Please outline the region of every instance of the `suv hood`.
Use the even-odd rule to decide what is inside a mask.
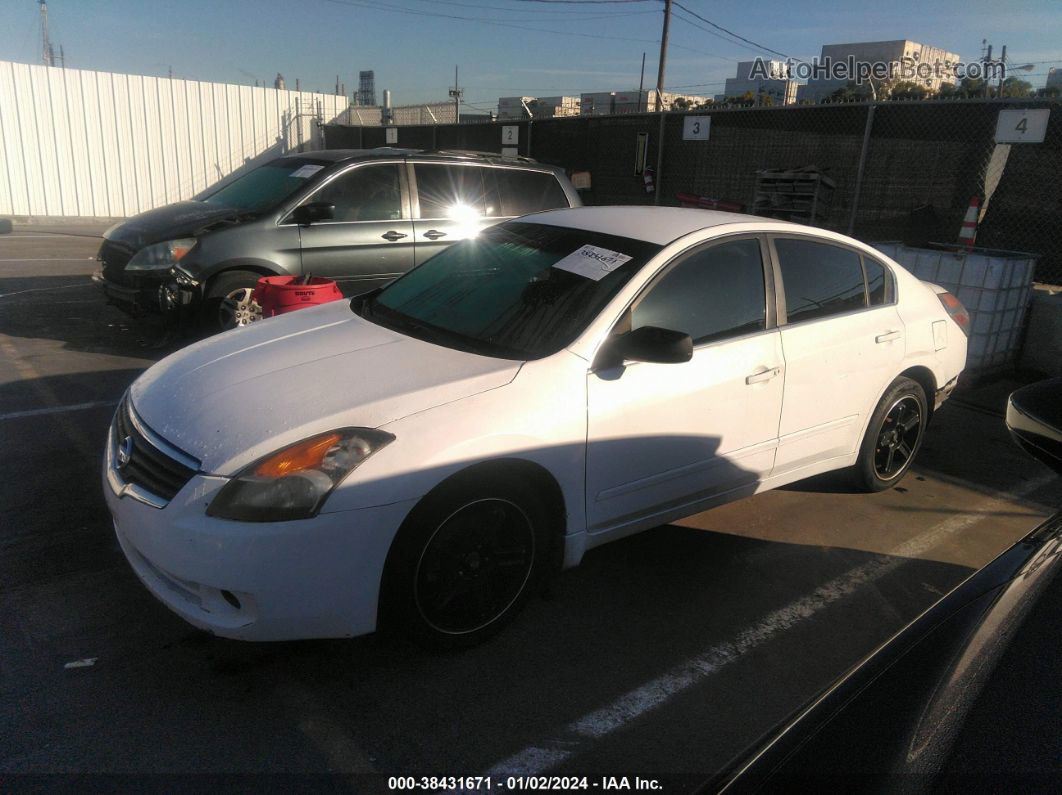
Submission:
[[[140,418],[161,437],[200,461],[203,472],[229,476],[256,459],[313,434],[347,426],[378,427],[411,414],[508,384],[514,378],[522,363],[463,352],[414,339],[368,322],[353,313],[344,300],[262,321],[192,345],[162,360],[139,377],[130,388],[131,401]]]
[[[240,217],[236,209],[195,201],[182,201],[138,214],[110,229],[105,235],[107,239],[126,246],[133,252],[147,245],[168,240],[196,235],[207,227],[222,221],[235,221]]]

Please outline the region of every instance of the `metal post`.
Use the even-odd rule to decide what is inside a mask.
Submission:
[[[533,119],[529,119],[527,125],[527,141],[526,145],[527,157],[532,157],[532,135]]]
[[[850,216],[847,231],[848,236],[853,234],[863,181],[866,161],[868,152],[876,104],[871,104],[868,109],[860,157],[858,165]]]

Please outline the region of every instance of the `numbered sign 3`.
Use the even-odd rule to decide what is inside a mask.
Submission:
[[[709,136],[711,117],[705,116],[698,117],[684,116],[683,133],[683,140],[708,140]]]

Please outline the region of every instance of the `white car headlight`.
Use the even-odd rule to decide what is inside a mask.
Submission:
[[[219,491],[207,509],[207,515],[236,521],[269,522],[309,518],[316,515],[332,490],[352,471],[374,453],[394,440],[394,436],[386,432],[368,428],[345,428],[316,435],[275,452],[247,466]]]
[[[126,265],[126,270],[137,271],[145,271],[168,270],[177,264],[197,243],[196,238],[187,238],[162,242],[145,247],[138,251]]]

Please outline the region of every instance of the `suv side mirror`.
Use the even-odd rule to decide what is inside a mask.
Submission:
[[[1006,415],[1006,424],[1011,435],[1021,448],[1062,475],[1062,378],[1055,378],[1029,385],[1012,393],[1008,399]]]
[[[692,340],[689,334],[677,331],[651,326],[644,326],[612,338],[603,347],[596,358],[595,369],[607,369],[621,365],[626,360],[656,363],[681,363],[689,361],[692,357]]]
[[[290,217],[296,223],[301,226],[307,226],[313,223],[330,220],[334,217],[335,205],[328,202],[312,202],[296,207],[292,212]]]

